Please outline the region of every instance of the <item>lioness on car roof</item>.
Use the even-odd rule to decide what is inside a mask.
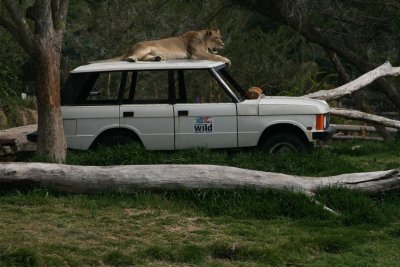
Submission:
[[[219,29],[206,29],[208,30],[190,31],[177,36],[156,40],[152,40],[139,42],[130,47],[126,53],[119,57],[103,60],[101,61],[115,61],[120,60],[132,62],[143,61],[159,61],[164,60],[189,59],[219,61],[230,65],[231,61],[227,58],[216,54],[225,47],[221,37]]]

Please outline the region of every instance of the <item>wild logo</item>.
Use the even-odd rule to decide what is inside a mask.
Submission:
[[[204,117],[196,117],[194,120],[194,132],[197,133],[212,133],[213,131],[213,117],[210,117],[206,116]]]

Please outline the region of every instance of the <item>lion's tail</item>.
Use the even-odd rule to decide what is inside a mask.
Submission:
[[[118,57],[107,59],[96,61],[89,61],[90,64],[97,63],[103,63],[110,62],[121,61],[124,57],[125,56],[120,56]]]

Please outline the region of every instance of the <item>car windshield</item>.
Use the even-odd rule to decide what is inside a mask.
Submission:
[[[229,73],[226,69],[227,68],[221,68],[216,70],[219,75],[237,97],[240,101],[244,101],[246,99],[245,92],[243,89],[237,82]]]

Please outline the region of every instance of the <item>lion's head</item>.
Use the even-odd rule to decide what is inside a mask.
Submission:
[[[206,42],[208,49],[209,52],[215,54],[217,54],[218,50],[222,49],[224,46],[224,44],[221,37],[219,29],[214,29],[216,30],[207,30],[206,38]]]
[[[257,99],[263,94],[263,90],[261,88],[253,86],[254,87],[250,87],[246,92],[246,95],[247,99]]]

